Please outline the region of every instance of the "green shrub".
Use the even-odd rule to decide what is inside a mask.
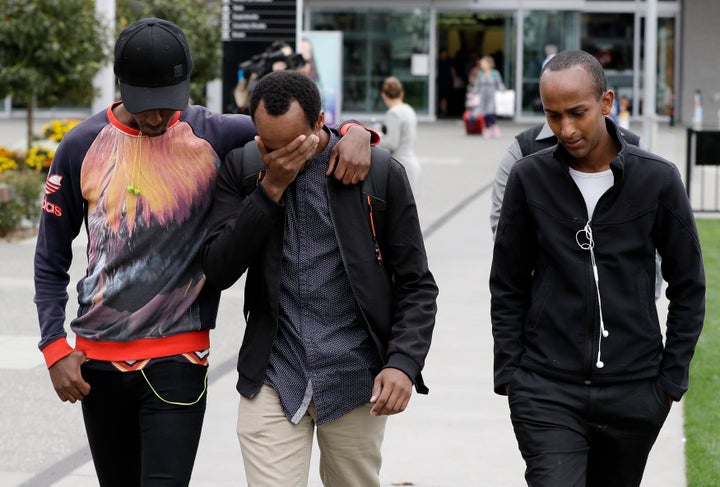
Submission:
[[[0,236],[5,236],[8,232],[17,227],[24,217],[34,225],[39,222],[41,207],[41,199],[45,174],[40,172],[27,170],[25,171],[8,171],[0,174],[0,183],[5,183],[11,185],[14,189],[14,200],[9,202],[3,203],[0,227],[4,228],[14,223],[15,226],[10,228],[5,233]]]
[[[43,137],[34,138],[33,146],[24,152],[0,147],[0,184],[9,184],[14,190],[14,196],[12,201],[2,203],[0,207],[0,237],[4,237],[16,230],[19,230],[24,222],[29,222],[34,227],[39,222],[41,211],[41,200],[44,180],[53,158],[55,149],[67,132],[77,125],[81,121],[73,119],[51,121],[43,127]]]
[[[4,202],[0,202],[0,237],[4,237],[14,230],[18,227],[23,216],[23,207],[16,199]]]

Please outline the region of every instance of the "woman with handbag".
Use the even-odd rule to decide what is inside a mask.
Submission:
[[[495,95],[496,91],[504,91],[505,87],[500,72],[496,70],[494,61],[491,56],[483,56],[479,61],[479,70],[475,79],[473,89],[473,93],[479,97],[479,102],[477,107],[473,109],[474,112],[483,115],[485,123],[485,129],[483,133],[486,138],[495,137],[500,137],[500,129],[497,123],[497,118],[495,104]]]

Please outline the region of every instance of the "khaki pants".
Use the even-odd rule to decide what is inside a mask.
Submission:
[[[299,424],[292,424],[283,413],[277,393],[271,386],[263,385],[259,393],[252,399],[241,397],[238,410],[237,434],[239,439],[249,487],[303,487],[307,486],[316,414],[313,402]],[[371,417],[369,404],[357,408],[339,419],[317,427],[318,443],[320,450],[320,475],[325,487],[366,487],[379,486],[379,471],[382,463],[381,448],[387,416]]]

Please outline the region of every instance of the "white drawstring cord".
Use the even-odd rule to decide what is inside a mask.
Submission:
[[[594,252],[594,242],[592,234],[592,230],[589,221],[585,224],[584,228],[576,232],[576,241],[580,248],[584,250],[588,250],[590,253],[597,296],[600,324],[600,333],[598,345],[598,352],[596,366],[598,368],[604,368],[604,363],[601,359],[601,346],[603,338],[607,338],[609,335],[609,331],[605,329],[604,323],[599,285],[599,277]],[[581,242],[580,239],[582,233],[588,241],[586,242]]]

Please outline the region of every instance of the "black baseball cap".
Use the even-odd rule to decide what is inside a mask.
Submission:
[[[178,26],[171,22],[157,18],[145,18],[133,23],[121,32],[115,45],[114,72],[119,81],[122,101],[129,113],[138,113],[149,110],[158,109],[184,110],[188,105],[191,73],[193,64],[186,36]]]

